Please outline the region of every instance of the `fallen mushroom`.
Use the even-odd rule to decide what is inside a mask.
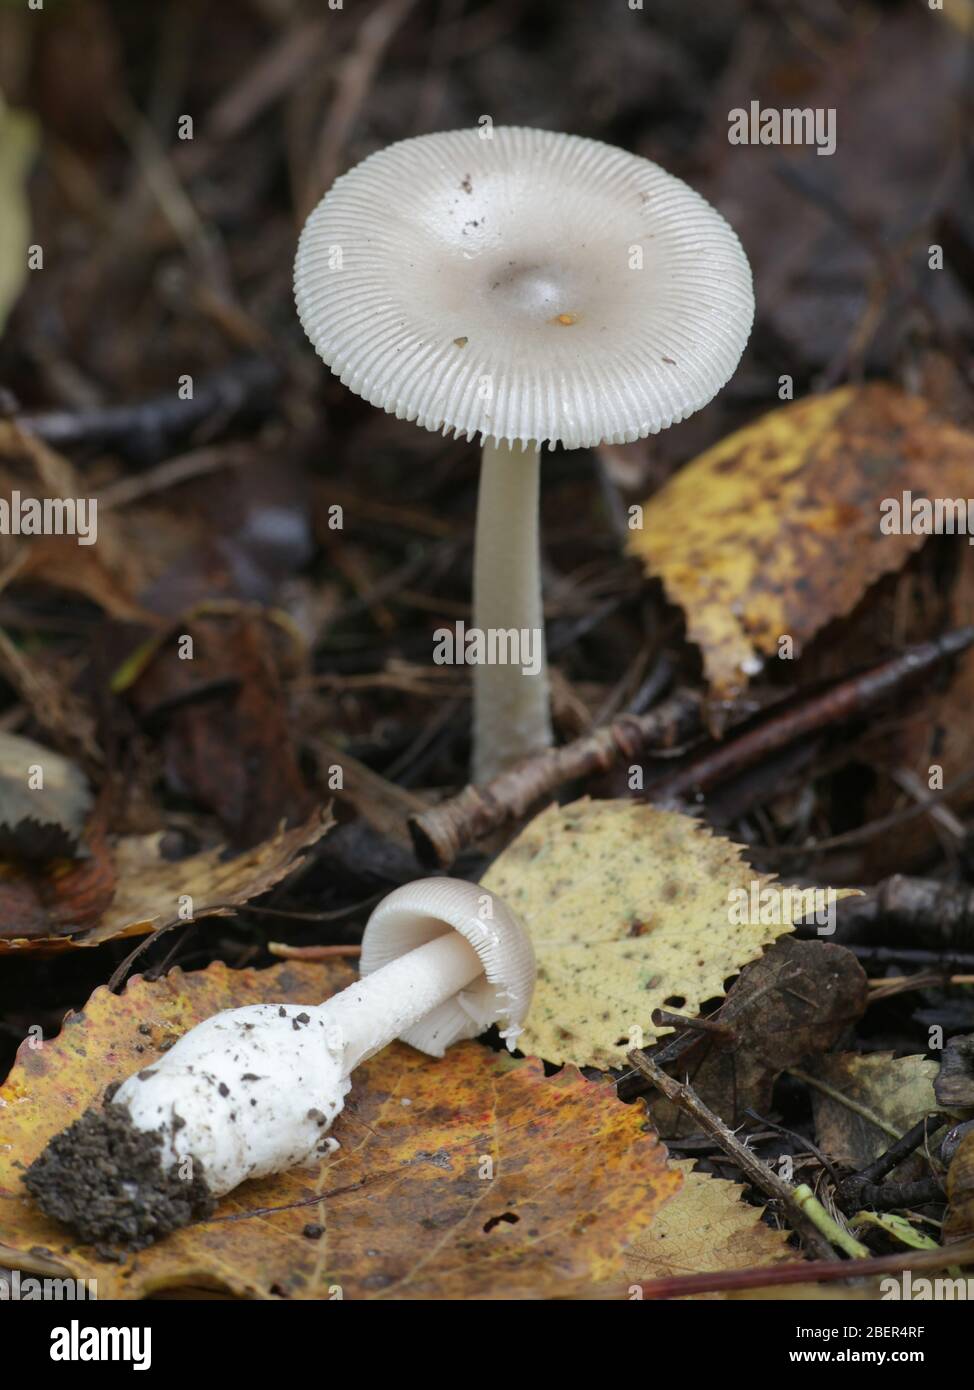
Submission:
[[[498,127],[419,136],[380,150],[337,180],[304,225],[295,263],[295,294],[300,320],[320,356],[348,387],[375,405],[431,430],[481,437],[483,452],[474,559],[473,630],[487,646],[490,633],[504,634],[505,659],[474,662],[474,779],[481,782],[551,743],[538,540],[539,449],[630,442],[682,420],[709,402],[735,370],[750,332],[754,306],[750,267],[736,235],[720,215],[687,185],[644,158],[589,139],[535,129]],[[540,649],[529,663],[510,658],[510,633],[529,634]]]
[[[363,933],[360,980],[317,1007],[267,1003],[224,1011],[195,1026],[153,1064],[128,1077],[99,1109],[92,1109],[52,1139],[24,1175],[25,1186],[46,1213],[74,1228],[86,1242],[124,1242],[137,1248],[212,1211],[214,1200],[242,1183],[313,1160],[335,1146],[326,1133],[343,1106],[353,1069],[397,1038],[436,1058],[459,1039],[475,1037],[496,1021],[509,1048],[513,1050],[531,1000],[536,966],[529,936],[502,902],[474,883],[430,877],[392,891],[374,910]]]

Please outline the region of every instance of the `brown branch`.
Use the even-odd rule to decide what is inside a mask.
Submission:
[[[835,1256],[831,1245],[808,1218],[794,1188],[750,1150],[698,1096],[689,1083],[679,1083],[662,1070],[652,1058],[638,1048],[627,1053],[627,1060],[673,1103],[695,1120],[700,1128],[713,1139],[728,1156],[732,1158],[747,1180],[783,1207],[793,1228],[800,1234],[808,1246],[829,1261]]]
[[[974,626],[964,626],[935,640],[911,646],[900,654],[795,702],[783,711],[772,710],[757,724],[726,742],[705,750],[685,766],[649,789],[654,804],[681,800],[710,788],[757,765],[801,738],[869,714],[875,707],[908,690],[944,662],[974,646]]]
[[[918,1270],[936,1270],[955,1265],[962,1267],[974,1261],[974,1240],[929,1251],[910,1251],[868,1259],[852,1259],[833,1261],[810,1261],[672,1277],[641,1282],[643,1299],[661,1299],[685,1297],[708,1292],[722,1292],[797,1284],[840,1281],[853,1278]]]
[[[417,857],[428,867],[448,868],[466,846],[514,819],[522,817],[538,801],[570,781],[606,772],[622,759],[631,760],[650,751],[674,748],[701,728],[702,696],[682,689],[646,715],[622,715],[613,722],[558,749],[552,749],[505,772],[483,786],[469,785],[458,795],[408,820]]]
[[[409,826],[417,856],[426,867],[449,868],[463,848],[529,811],[534,804],[568,782],[606,772],[618,762],[679,745],[701,727],[704,697],[682,689],[647,715],[623,715],[609,725],[559,748],[529,759],[482,786],[469,785],[461,793],[426,812],[410,817]],[[679,771],[655,784],[648,793],[654,803],[668,803],[707,789],[758,764],[800,738],[865,715],[894,696],[904,693],[943,662],[974,646],[974,626],[966,626],[930,642],[914,645],[896,656],[792,704],[785,710],[772,708],[761,722],[726,742],[704,752]],[[916,813],[929,814],[930,806],[921,806]]]

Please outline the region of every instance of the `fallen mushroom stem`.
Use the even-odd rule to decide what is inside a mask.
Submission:
[[[515,631],[523,648],[524,637],[535,644],[536,671],[510,661],[475,664],[473,678],[474,782],[485,782],[524,758],[539,754],[552,744],[539,549],[539,499],[541,450],[532,446],[516,450],[487,442],[483,446],[475,542],[473,609],[474,627],[482,634]]]
[[[351,985],[319,1007],[335,1037],[341,1039],[344,1051],[343,1065],[346,1076],[364,1061],[382,1050],[430,1012],[471,983],[483,972],[482,962],[468,942],[454,932],[418,947]]]
[[[165,1054],[128,1078],[97,1108],[54,1137],[25,1174],[25,1186],[44,1211],[96,1243],[123,1241],[137,1247],[211,1212],[214,1200],[248,1179],[263,1177],[318,1158],[335,1146],[326,1133],[343,1107],[353,1069],[399,1037],[438,1058],[453,1041],[478,1034],[495,1021],[503,1023],[502,1035],[512,1047],[530,1000],[534,977],[533,953],[524,930],[501,902],[472,883],[430,878],[393,891],[371,914],[363,939],[362,978],[320,1005],[264,1003],[223,1011],[192,1028]]]

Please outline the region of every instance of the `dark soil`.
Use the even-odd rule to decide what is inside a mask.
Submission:
[[[96,1245],[122,1245],[138,1250],[178,1228],[208,1217],[215,1206],[200,1163],[196,1163],[190,1180],[162,1170],[160,1162],[161,1135],[135,1129],[124,1107],[108,1105],[101,1110],[90,1108],[80,1119],[55,1136],[23,1177],[25,1186],[46,1214],[72,1228],[84,1241]]]

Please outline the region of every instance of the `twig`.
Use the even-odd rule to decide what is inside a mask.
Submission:
[[[912,945],[974,950],[974,890],[964,886],[904,875],[893,875],[867,891],[860,897],[843,900],[838,909],[838,941],[856,940],[866,945],[879,938],[888,945],[891,926],[908,936]]]
[[[527,761],[503,773],[484,786],[468,786],[458,795],[408,821],[418,859],[426,866],[448,868],[467,845],[527,813],[531,806],[564,784],[591,775],[607,773],[619,760],[632,760],[649,751],[673,748],[700,730],[702,698],[690,690],[680,690],[647,715],[623,715],[605,727]]]
[[[183,400],[174,392],[126,405],[88,408],[74,411],[58,410],[17,417],[18,425],[53,446],[62,449],[83,444],[119,450],[141,463],[166,458],[174,441],[187,436],[208,421],[217,421],[224,430],[234,418],[255,416],[271,406],[281,375],[279,368],[265,357],[245,357],[194,383],[194,398]]]
[[[449,867],[463,848],[513,819],[523,816],[535,802],[569,781],[606,772],[621,759],[632,760],[648,752],[677,745],[699,729],[703,698],[683,689],[646,716],[623,715],[605,728],[516,766],[482,787],[468,786],[459,795],[409,821],[418,859],[427,866]],[[910,647],[899,655],[781,710],[772,710],[762,722],[739,737],[706,752],[679,771],[653,785],[648,793],[655,804],[666,804],[712,786],[755,765],[800,738],[866,714],[883,701],[903,692],[941,663],[974,645],[974,625],[951,631],[938,640]],[[807,853],[816,846],[781,847],[791,853]],[[917,815],[930,814],[929,805],[912,808]]]
[[[936,640],[911,646],[898,655],[795,702],[784,710],[771,709],[761,722],[731,740],[702,752],[684,767],[652,786],[648,793],[655,804],[680,801],[710,788],[759,764],[801,738],[860,717],[874,710],[876,706],[909,689],[943,662],[974,646],[974,624],[954,630]],[[918,807],[919,814],[929,813],[929,806]]]
[[[266,947],[270,954],[278,958],[312,961],[321,961],[336,958],[358,958],[361,953],[361,946],[356,944],[294,946],[284,943],[272,942]]]
[[[304,191],[304,206],[298,210],[303,220],[339,172],[344,149],[389,44],[416,4],[416,0],[385,0],[361,21],[352,51],[342,59],[332,104],[324,123],[312,170]]]
[[[868,1001],[870,1005],[902,993],[934,987],[969,985],[974,984],[974,975],[956,974],[952,975],[948,972],[927,972],[909,976],[874,978],[868,981],[870,992]]]
[[[832,1220],[811,1193],[800,1197],[794,1187],[775,1172],[740,1141],[718,1116],[703,1103],[688,1083],[679,1083],[669,1076],[643,1051],[636,1048],[627,1054],[628,1061],[670,1100],[694,1119],[702,1130],[713,1138],[728,1155],[732,1156],[745,1177],[769,1197],[781,1203],[789,1215],[790,1221],[809,1246],[824,1258],[831,1259],[834,1253],[825,1232]]]
[[[974,1260],[974,1240],[924,1252],[915,1250],[867,1259],[832,1261],[811,1261],[673,1277],[641,1282],[643,1299],[661,1299],[685,1297],[707,1292],[722,1292],[797,1284],[835,1281],[918,1270],[935,1270],[954,1265],[963,1266]]]
[[[878,1184],[906,1158],[946,1125],[947,1117],[937,1112],[923,1118],[864,1169],[843,1179],[836,1191],[836,1201],[847,1211],[860,1209],[864,1206],[882,1206],[889,1207],[909,1205],[912,1199],[907,1189],[914,1188],[919,1184]],[[886,1202],[886,1198],[894,1186],[901,1200]],[[938,1195],[942,1198],[942,1190],[937,1182]],[[929,1202],[930,1196],[920,1198]]]
[[[893,947],[864,946],[857,943],[851,943],[846,947],[861,960],[875,964],[910,963],[920,966],[937,967],[940,972],[947,974],[974,969],[974,954],[963,954]]]

